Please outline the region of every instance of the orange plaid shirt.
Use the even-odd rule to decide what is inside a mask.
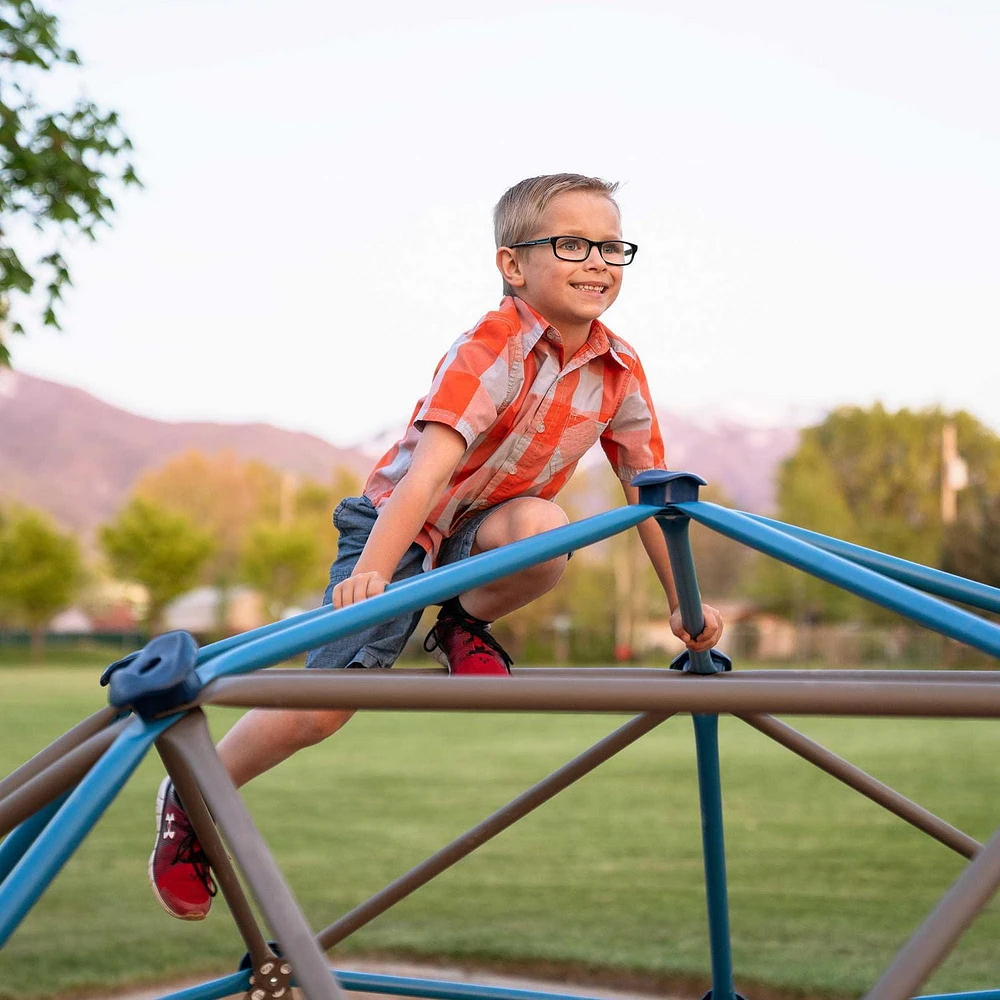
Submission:
[[[626,482],[643,470],[665,467],[663,443],[643,368],[635,351],[598,321],[593,322],[587,343],[569,360],[564,359],[560,333],[521,299],[509,296],[453,344],[436,369],[429,393],[417,403],[405,435],[378,461],[363,490],[376,509],[383,505],[409,468],[425,422],[442,422],[462,435],[468,446],[446,489],[415,540],[428,552],[431,566],[442,541],[467,516],[511,498],[526,496],[553,499],[569,479],[581,458],[598,440],[618,478]]]

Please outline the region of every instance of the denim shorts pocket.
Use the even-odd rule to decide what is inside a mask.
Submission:
[[[377,512],[366,496],[347,497],[340,501],[333,513],[333,523],[339,532],[369,525],[377,516]]]
[[[338,504],[334,510],[332,516],[332,523],[339,531],[341,526],[339,519],[346,503],[347,498],[343,498]]]

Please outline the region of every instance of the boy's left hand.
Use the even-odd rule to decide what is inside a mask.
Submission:
[[[685,629],[682,620],[680,607],[675,608],[670,617],[670,625],[672,633],[683,641],[689,650],[701,652],[707,650],[715,646],[721,637],[724,626],[722,617],[718,610],[706,604],[702,604],[702,611],[705,624],[702,632],[696,637],[692,638]]]

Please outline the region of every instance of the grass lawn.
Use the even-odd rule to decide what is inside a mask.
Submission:
[[[377,953],[517,966],[632,970],[662,988],[683,983],[692,997],[710,984],[693,740],[690,719],[678,716],[337,947],[332,958],[349,969],[352,956]],[[858,994],[871,984],[962,868],[962,859],[734,719],[723,718],[721,732],[731,914],[737,986],[750,999],[765,986],[788,993]],[[403,714],[367,713],[321,747],[304,752],[244,790],[248,805],[314,928],[323,927],[621,723],[622,716]],[[32,997],[233,972],[244,948],[221,900],[207,922],[191,925],[168,918],[145,885],[160,761],[148,759],[0,954],[0,997]],[[978,721],[798,719],[791,723],[981,840],[1000,824],[1000,726]],[[105,701],[96,668],[7,668],[0,670],[0,772],[4,775]],[[973,925],[926,992],[1000,987],[1000,908],[994,903]],[[217,736],[235,720],[235,711],[208,710]]]

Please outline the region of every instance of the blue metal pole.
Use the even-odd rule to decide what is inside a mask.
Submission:
[[[637,524],[660,511],[662,507],[638,504],[612,510],[434,570],[413,579],[390,585],[382,595],[340,610],[327,607],[282,622],[280,628],[267,627],[246,634],[242,643],[225,647],[221,653],[206,658],[207,646],[199,656],[198,676],[204,685],[220,677],[266,667],[350,633],[447,599],[465,591],[611,536]]]
[[[695,732],[704,860],[712,974],[712,1000],[732,1000],[734,992],[723,823],[717,715],[693,715]]]
[[[955,993],[917,996],[914,1000],[1000,1000],[1000,989]]]
[[[0,845],[0,891],[5,880],[24,854],[31,846],[71,793],[67,792],[49,803],[10,832]]]
[[[948,573],[822,534],[751,513],[742,512],[747,517],[872,570],[928,593],[987,611],[1000,612],[1000,589]]]
[[[727,885],[717,715],[693,715],[697,759],[712,976],[711,1000],[734,1000],[734,990]],[[655,471],[641,474],[632,483],[640,488],[640,502],[669,505],[667,511],[655,516],[664,535],[684,626],[691,636],[698,636],[704,629],[702,601],[689,539],[689,516],[677,508],[685,502],[697,505],[698,489],[705,482],[692,474]],[[712,674],[720,671],[710,652],[689,652],[689,673]]]
[[[337,969],[334,974],[338,984],[343,990],[439,1000],[590,1000],[585,997],[498,986],[494,986],[353,972]]]
[[[918,623],[996,657],[1000,657],[1000,626],[948,604],[912,588],[762,523],[744,514],[702,501],[677,503],[676,508],[701,523],[725,535],[891,610]]]
[[[250,970],[242,971],[173,993],[166,995],[159,1000],[219,1000],[223,998],[246,992],[249,988]]]
[[[266,647],[255,647],[256,655],[252,666],[242,667],[242,659],[228,660],[224,672],[228,674],[244,672],[269,665],[348,633],[448,598],[470,588],[611,536],[634,525],[658,512],[661,507],[635,505],[606,512],[491,552],[483,553],[454,565],[439,568],[416,579],[389,585],[385,594],[372,600],[380,601],[378,614],[372,617],[372,609],[359,623],[330,632],[326,623],[336,613],[332,607],[325,606],[206,645],[198,649],[197,664],[201,666],[225,653],[265,639],[273,641]],[[302,634],[302,627],[320,622],[313,645],[294,649],[266,662],[258,662],[264,649],[283,651],[285,647],[278,639],[290,633],[295,638]],[[222,675],[214,669],[200,674],[205,683]],[[396,596],[391,604],[385,604],[390,593]]]
[[[147,724],[139,719],[121,733],[114,743],[66,799],[54,817],[37,836],[10,873],[0,889],[0,947],[2,947],[129,778],[159,734],[179,719],[180,714]],[[45,812],[41,809],[34,820]]]

